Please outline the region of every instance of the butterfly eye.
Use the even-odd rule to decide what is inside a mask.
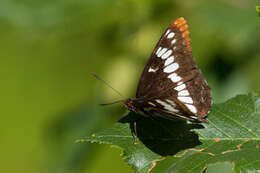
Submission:
[[[128,109],[133,110],[134,106],[133,100],[129,99],[128,98],[125,102],[125,105]]]

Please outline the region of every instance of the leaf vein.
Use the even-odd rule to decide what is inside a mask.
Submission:
[[[248,130],[247,131],[247,132],[256,137],[260,137],[258,135],[250,131],[247,127],[235,120],[227,116],[226,115],[226,114],[221,111],[217,110],[215,111],[221,113],[224,117],[230,120],[236,124],[244,129]]]
[[[187,171],[189,172],[193,172],[191,171],[197,168],[203,164],[205,162],[213,158],[211,157],[210,156],[207,160],[203,159],[205,160],[201,160],[203,161],[199,163],[194,167],[189,170]],[[210,144],[209,143],[208,147],[206,147],[203,151],[209,148],[210,147],[211,147],[217,143],[215,142]],[[194,153],[196,154],[192,154],[195,155],[201,154],[199,153]]]
[[[217,130],[226,136],[232,139],[234,139],[232,137],[225,132],[223,131],[212,122],[213,121],[208,120],[211,124],[211,125],[215,127],[216,129]]]

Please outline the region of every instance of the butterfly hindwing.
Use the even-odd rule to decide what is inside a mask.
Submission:
[[[188,119],[199,119],[204,117],[209,111],[211,104],[210,88],[193,60],[188,27],[185,20],[183,18],[179,18],[170,25],[163,34],[152,53],[152,54],[141,76],[138,86],[136,97],[138,99],[142,98],[148,100],[158,107],[152,107],[151,109],[162,114],[177,115],[180,117],[185,117]]]

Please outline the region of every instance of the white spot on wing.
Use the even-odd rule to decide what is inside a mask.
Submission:
[[[155,101],[160,104],[164,103],[164,102],[158,99],[155,100]]]
[[[171,42],[171,44],[175,44],[176,43],[176,39],[173,39]]]
[[[147,103],[151,105],[153,106],[156,106],[154,103],[150,102]]]
[[[168,78],[169,78],[175,83],[181,80],[182,78],[175,73],[173,73],[169,75]]]
[[[179,85],[183,84],[183,81],[179,82],[176,84]]]
[[[160,104],[162,105],[166,104],[166,103],[158,99],[155,100],[155,101]]]
[[[180,111],[176,109],[175,109],[170,105],[165,102],[162,101],[158,99],[156,100],[155,101],[165,107],[164,108],[164,109],[169,111],[178,112]]]
[[[191,124],[193,123],[188,120],[191,120],[187,117],[177,114],[174,114],[177,116],[186,120],[187,120],[187,124]]]
[[[170,29],[168,29],[165,35],[168,35],[170,31]]]
[[[161,49],[157,55],[159,57],[161,57],[167,50],[167,48],[163,48],[162,51]]]
[[[189,94],[188,90],[185,90],[178,92],[178,96],[189,96]]]
[[[150,67],[148,71],[149,72],[155,72],[159,69],[154,69]]]
[[[177,106],[176,105],[172,100],[167,99],[165,100],[173,106]]]
[[[189,116],[194,119],[198,119],[198,117],[194,116]]]
[[[168,34],[167,38],[169,39],[174,37],[175,33],[173,32],[172,32]]]
[[[171,54],[172,52],[172,50],[168,50],[164,55],[163,54],[161,58],[164,59],[168,58]]]
[[[195,106],[187,104],[184,105],[193,113],[196,114],[197,112],[197,110]]]
[[[179,100],[182,102],[186,103],[193,104],[193,101],[191,97],[178,97],[178,101]]]
[[[180,112],[178,110],[173,108],[171,105],[168,105],[163,108],[169,111],[176,112]]]
[[[156,52],[157,56],[160,51],[161,51],[162,47],[159,47]]]
[[[164,66],[166,66],[170,64],[174,61],[174,56],[170,56],[165,62]]]
[[[178,63],[174,63],[170,65],[166,67],[165,67],[163,71],[166,73],[170,73],[176,71],[179,67]]]
[[[180,91],[186,88],[186,85],[184,84],[182,84],[174,88],[175,90]]]

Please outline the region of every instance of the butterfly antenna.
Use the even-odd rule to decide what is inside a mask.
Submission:
[[[101,106],[105,106],[114,104],[122,102],[124,103],[125,100],[118,100],[110,103],[98,104]]]
[[[108,83],[101,78],[96,74],[95,73],[91,73],[94,77],[102,82],[107,86],[117,93],[119,95],[124,98],[126,98],[126,97],[122,95],[119,91],[114,88]],[[119,101],[115,101],[118,102],[123,101],[121,100]],[[104,105],[106,105],[105,103]]]

